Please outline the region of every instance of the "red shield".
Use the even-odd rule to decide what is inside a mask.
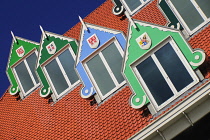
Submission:
[[[88,38],[87,41],[90,47],[93,48],[97,48],[99,44],[99,40],[97,36],[95,35],[97,34],[94,34]]]
[[[22,57],[25,53],[25,51],[22,45],[21,48],[20,46],[17,50],[16,48],[16,52],[18,56],[18,57]]]

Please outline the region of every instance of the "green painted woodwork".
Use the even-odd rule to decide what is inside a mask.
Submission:
[[[183,28],[180,24],[178,20],[169,7],[165,0],[161,0],[159,3],[159,5],[164,13],[167,17],[170,22],[168,25],[168,27],[173,27],[178,29],[183,30]]]
[[[53,37],[55,36],[48,36],[48,39],[45,38],[43,41],[44,42],[40,45],[42,46],[41,54],[45,54],[40,56],[41,57],[39,61],[40,64],[44,63],[47,59],[49,59],[52,55],[48,53],[45,47],[53,41],[54,41],[55,44],[57,48],[56,52],[63,48],[63,47],[69,43],[71,45],[74,52],[75,54],[77,50],[77,46],[75,42],[75,41],[64,40],[64,39]]]
[[[139,108],[146,104],[150,102],[145,93],[141,85],[135,75],[130,65],[138,59],[142,57],[144,55],[150,55],[149,53],[151,49],[155,47],[164,40],[170,36],[175,42],[193,69],[196,69],[205,59],[205,55],[202,50],[197,49],[193,51],[189,45],[185,40],[179,31],[174,29],[146,23],[143,23],[139,21],[135,21],[136,25],[139,28],[135,29],[135,28],[131,26],[130,28],[128,40],[127,47],[125,55],[123,72],[134,93],[130,99],[131,106],[134,108]],[[151,47],[149,49],[145,50],[141,49],[137,43],[135,39],[144,33],[146,32],[148,34],[151,39],[152,43]],[[199,58],[197,61],[195,58],[196,54],[197,56],[198,54]]]
[[[52,91],[45,75],[41,66],[44,62],[45,62],[50,58],[54,56],[54,54],[49,54],[46,48],[46,46],[50,44],[52,41],[54,42],[56,46],[56,50],[55,54],[64,47],[69,43],[75,54],[77,53],[77,49],[78,47],[76,43],[75,39],[73,39],[52,33],[48,32],[45,31],[47,37],[46,39],[43,35],[41,42],[39,50],[39,55],[37,65],[37,73],[39,76],[40,80],[42,84],[41,90],[40,91],[40,95],[41,97],[45,97],[49,96],[52,92]]]
[[[26,55],[34,49],[38,50],[37,49],[39,48],[39,44],[35,42],[30,41],[19,37],[16,37],[17,43],[13,40],[12,42],[10,54],[8,61],[7,69],[6,72],[9,79],[11,85],[9,89],[10,94],[13,95],[17,94],[20,90],[18,86],[18,84],[15,77],[11,67],[12,66],[20,60]],[[21,47],[22,45],[25,51],[24,55],[21,57],[18,56],[16,52],[16,50],[20,47]]]

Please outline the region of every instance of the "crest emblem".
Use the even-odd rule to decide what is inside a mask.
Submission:
[[[24,46],[20,46],[17,50],[16,48],[16,52],[18,56],[19,57],[23,57],[24,53],[25,55],[25,51],[23,47]]]
[[[56,46],[54,42],[52,42],[46,46],[46,48],[49,54],[54,54],[56,51]]]
[[[99,44],[99,40],[97,36],[95,35],[97,34],[94,34],[88,38],[87,41],[90,47],[94,49],[95,48],[97,48]]]
[[[137,38],[136,39],[137,44],[141,47],[139,48],[146,50],[150,48],[151,44],[151,40],[147,33],[145,33],[141,35]]]

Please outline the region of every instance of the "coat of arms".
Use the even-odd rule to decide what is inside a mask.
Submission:
[[[95,48],[97,48],[99,44],[99,40],[97,36],[95,35],[97,34],[94,34],[88,38],[87,41],[90,47],[94,49]]]
[[[52,42],[46,46],[46,48],[49,54],[54,54],[56,51],[56,46],[54,42]]]
[[[141,47],[140,48],[145,50],[150,48],[151,44],[151,40],[147,33],[145,33],[143,34],[137,38],[136,39],[137,44]]]
[[[20,46],[17,50],[16,48],[16,52],[18,56],[19,57],[23,57],[24,53],[25,55],[25,51],[23,47],[24,46]]]

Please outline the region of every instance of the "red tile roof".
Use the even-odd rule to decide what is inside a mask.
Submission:
[[[81,88],[81,85],[74,90],[54,105],[52,107],[48,104],[46,99],[42,98],[38,95],[39,90],[37,90],[28,97],[22,101],[16,101],[16,97],[12,96],[8,93],[5,94],[5,97],[1,100],[0,105],[1,110],[0,119],[0,131],[4,133],[0,133],[0,139],[14,139],[12,138],[21,139],[53,139],[57,138],[64,139],[126,139],[128,138],[140,130],[142,126],[147,125],[150,121],[151,115],[144,116],[144,109],[138,110],[132,109],[128,102],[131,94],[129,87],[125,87],[114,96],[107,101],[99,107],[95,106],[90,106],[90,101],[81,98],[79,92]]]
[[[132,17],[135,19],[136,19],[152,23],[161,25],[165,26],[163,25],[167,25],[168,22],[162,13],[159,9],[157,5],[158,5],[158,0],[155,0],[153,1],[149,4],[147,5],[141,10],[136,14]]]
[[[190,45],[195,49],[196,48],[200,48],[205,51],[206,55],[206,60],[205,62],[200,68],[205,77],[206,78],[210,78],[210,25],[209,25],[206,27],[200,32],[194,36],[189,40]]]
[[[112,13],[112,9],[114,6],[112,0],[108,0],[105,2],[95,10],[86,17],[84,18],[84,22],[90,23],[114,29],[122,31],[126,34],[127,34],[128,26],[128,19],[126,18],[122,20],[122,16],[117,16]],[[163,15],[160,11],[157,6],[157,1],[159,0],[155,0],[143,8],[140,12],[133,16],[134,19],[138,19],[140,20],[149,22],[161,25],[166,25],[167,23],[167,21]],[[65,33],[64,36],[66,36],[74,38],[78,40],[79,40],[80,35],[81,23],[79,23]]]
[[[90,107],[90,100],[82,99],[79,94],[82,86],[81,84],[58,102],[52,106],[48,104],[48,100],[39,96],[39,89],[32,93],[32,94],[22,101],[16,101],[16,97],[12,96],[6,92],[4,96],[0,101],[0,107],[1,111],[0,116],[0,139],[68,139],[127,139],[139,131],[150,123],[152,116],[148,112],[147,107],[137,110],[132,108],[129,104],[129,100],[132,93],[129,87],[127,86],[123,88],[117,93],[115,95],[99,106],[95,105]],[[90,23],[95,24],[123,31],[126,35],[128,26],[128,19],[121,20],[122,17],[115,16],[112,12],[112,9],[114,5],[111,0],[108,0],[85,18],[84,21]],[[140,12],[133,16],[133,18],[137,19],[162,25],[166,25],[167,22],[163,15],[157,7],[157,0],[154,0],[140,11]],[[209,35],[210,25],[204,29],[204,30],[193,37],[189,42],[194,48],[202,48],[208,56],[206,66],[203,65],[203,72],[208,79],[210,75],[209,63],[210,59],[210,45]],[[79,23],[64,34],[65,35],[79,40],[80,36],[81,24]]]

